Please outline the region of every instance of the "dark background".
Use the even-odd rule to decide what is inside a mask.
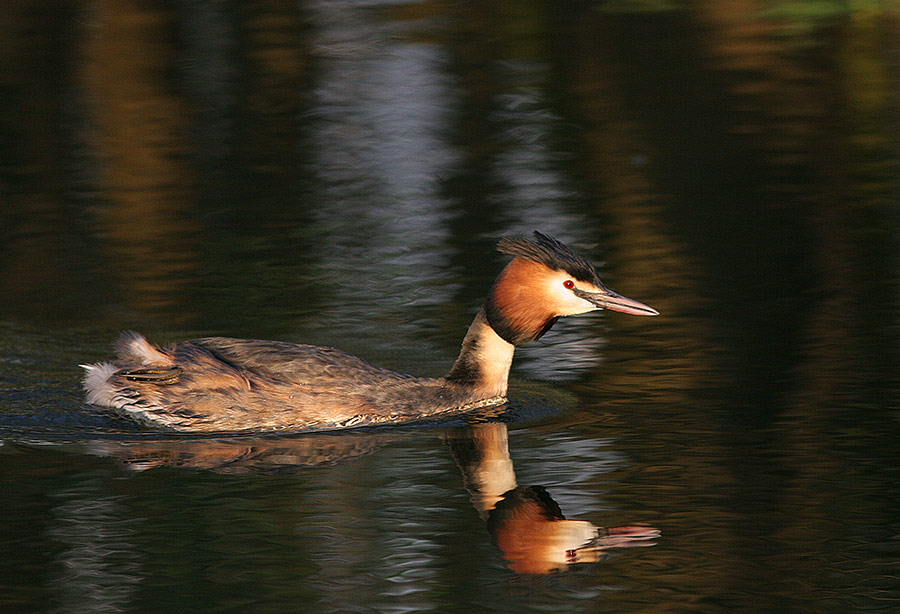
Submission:
[[[1,609],[18,612],[211,612],[330,611],[803,612],[893,611],[898,605],[900,316],[900,13],[888,3],[703,1],[689,2],[65,2],[5,0],[0,7],[0,409]],[[362,458],[313,467],[289,476],[234,476],[172,467],[131,474],[92,446],[145,433],[81,402],[79,363],[105,360],[120,329],[138,329],[160,344],[209,333],[339,346],[385,366],[422,375],[441,375],[455,359],[459,340],[505,257],[493,251],[497,238],[534,229],[555,235],[595,260],[609,286],[660,310],[654,319],[604,313],[569,319],[516,357],[513,391],[531,418],[510,424],[510,446],[520,483],[545,485],[567,515],[605,525],[647,522],[663,532],[658,544],[550,578],[517,577],[506,569],[472,508],[436,426],[350,440]]]

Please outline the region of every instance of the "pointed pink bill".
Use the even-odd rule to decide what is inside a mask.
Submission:
[[[620,295],[606,288],[599,292],[588,292],[584,291],[576,292],[577,295],[587,300],[602,309],[606,309],[625,313],[633,315],[652,316],[659,315],[658,311],[647,305],[638,301]]]

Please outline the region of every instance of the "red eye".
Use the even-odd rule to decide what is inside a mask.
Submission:
[[[571,280],[567,280],[563,282],[563,286],[568,289],[572,289],[575,285],[573,281]]]

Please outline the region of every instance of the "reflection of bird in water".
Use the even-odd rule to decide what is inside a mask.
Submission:
[[[518,487],[508,449],[507,426],[502,423],[487,423],[448,431],[446,439],[463,476],[464,483],[470,494],[473,505],[486,522],[488,528],[510,569],[518,573],[542,574],[565,570],[571,564],[598,562],[610,549],[654,545],[660,534],[659,530],[646,525],[633,525],[609,528],[597,527],[592,522],[566,519],[558,505],[542,486]]]
[[[367,424],[407,422],[421,418],[499,404],[505,401],[508,375],[515,347],[538,339],[561,317],[605,308],[637,315],[657,315],[653,308],[614,293],[603,285],[594,266],[551,237],[535,232],[535,239],[501,239],[498,250],[515,257],[500,273],[466,334],[459,357],[447,375],[441,378],[418,378],[380,368],[336,349],[270,341],[206,338],[183,342],[166,349],[157,348],[137,333],[126,333],[119,339],[119,361],[86,366],[85,386],[88,402],[115,408],[120,413],[150,425],[191,432],[297,429],[333,429]]]
[[[560,508],[543,486],[518,487],[508,447],[507,425],[499,422],[488,422],[445,430],[444,437],[460,470],[473,505],[481,516],[510,569],[518,573],[542,574],[565,570],[572,564],[598,562],[612,549],[654,545],[661,532],[654,528],[640,524],[609,528],[599,527],[587,521],[565,519]],[[240,437],[149,440],[96,440],[77,450],[97,455],[116,458],[131,470],[140,471],[163,467],[206,470],[231,474],[292,474],[309,467],[350,461],[421,432],[387,429],[376,432],[352,431],[295,435],[288,437]]]

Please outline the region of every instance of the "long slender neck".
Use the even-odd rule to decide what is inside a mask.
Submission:
[[[459,356],[445,379],[449,382],[472,388],[483,398],[505,396],[507,389],[508,375],[511,365],[515,346],[501,338],[489,324],[483,306],[476,315],[463,341]]]

